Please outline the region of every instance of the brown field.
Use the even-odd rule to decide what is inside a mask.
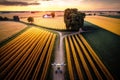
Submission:
[[[17,22],[9,21],[3,21],[1,22],[0,23],[0,42],[8,38],[9,37],[10,37],[20,31],[27,27],[27,25]]]

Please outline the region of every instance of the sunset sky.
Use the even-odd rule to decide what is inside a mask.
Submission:
[[[120,5],[119,7],[120,1],[120,0],[0,0],[0,11],[48,11],[65,10],[67,8],[78,8],[80,10],[120,10]]]

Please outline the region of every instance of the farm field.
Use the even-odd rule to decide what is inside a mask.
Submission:
[[[99,58],[94,51],[83,37],[83,36],[79,34],[77,35],[69,36],[65,38],[66,52],[68,67],[69,74],[70,78],[70,80],[86,80],[90,79],[91,80],[111,80],[109,79],[113,80],[114,79],[108,70]]]
[[[66,30],[66,29],[63,17],[47,18],[37,17],[39,18],[34,18],[34,24],[45,27],[46,28],[54,29],[59,30]],[[25,22],[29,22],[27,20],[27,18],[24,18],[22,19],[21,20],[21,21]]]
[[[96,53],[102,61],[110,71],[117,79],[115,80],[119,80],[120,78],[119,76],[120,72],[120,68],[119,70],[120,65],[118,63],[120,55],[119,52],[120,54],[119,46],[120,48],[120,37],[118,35],[114,34],[113,33],[106,30],[102,29],[99,27],[95,25],[88,22],[85,22],[86,26],[92,26],[93,30],[83,33],[82,34],[87,41],[91,46]]]
[[[120,16],[116,15],[110,15],[108,16],[104,16],[106,17],[115,18],[120,19]]]
[[[119,70],[120,65],[118,63],[120,55],[118,54],[120,53],[119,49],[120,45],[119,28],[119,23],[120,25],[119,19],[110,18],[101,16],[88,16],[84,19],[86,20],[84,26],[85,31],[81,32],[83,33],[78,32],[78,34],[74,34],[72,31],[70,36],[68,33],[66,34],[64,21],[62,17],[49,18],[35,17],[34,20],[34,24],[38,25],[40,26],[36,26],[32,27],[32,25],[23,25],[30,27],[27,30],[0,48],[0,78],[9,79],[27,79],[27,80],[31,79],[36,80],[36,79],[47,80],[46,77],[50,74],[48,73],[51,62],[50,62],[53,51],[57,47],[54,45],[56,45],[60,46],[56,42],[56,38],[59,39],[58,37],[62,36],[64,46],[59,48],[63,48],[65,54],[63,56],[65,55],[66,61],[66,69],[68,69],[64,71],[68,71],[69,79],[74,80],[78,79],[87,80],[87,79],[94,80],[101,79],[99,80],[105,79],[110,80],[114,78],[116,78],[119,80],[120,68]],[[27,18],[21,18],[21,21],[23,21],[27,23]],[[45,29],[37,28],[41,26],[45,27]],[[58,79],[52,79],[54,80],[62,79],[57,77],[59,77],[60,76],[56,76]],[[9,28],[5,27],[4,28],[5,30],[9,30]],[[57,33],[61,36],[58,36],[54,33]],[[10,23],[13,28],[14,25]],[[59,52],[57,56],[58,56],[60,52],[58,51],[57,51],[55,52]],[[63,32],[58,30],[64,30]],[[60,62],[60,59],[56,61]],[[16,29],[14,30],[15,29],[12,30],[16,31]],[[58,42],[62,42],[60,41],[58,40]],[[0,33],[2,32],[1,30]]]
[[[63,13],[58,12],[57,11],[55,15],[57,16],[54,18],[43,18],[42,16],[46,14],[50,14],[52,12],[40,12],[38,13],[14,13],[4,14],[0,14],[0,16],[4,17],[8,17],[8,18],[12,19],[14,15],[18,15],[19,16],[21,21],[28,23],[27,18],[31,16],[32,17],[34,17],[34,24],[48,28],[54,29],[65,30],[66,28],[64,22],[63,17],[56,17],[59,15],[63,15]]]
[[[34,80],[39,79],[44,80],[46,79],[49,66],[51,58],[53,47],[54,49],[55,38],[56,40],[56,34],[54,34],[45,30],[40,29],[38,28],[32,27],[26,31],[22,34],[17,37],[4,46],[0,48],[0,78],[3,79],[15,79],[20,80],[24,79],[28,80],[30,79]]]
[[[98,26],[109,31],[114,33],[118,35],[120,35],[120,26],[119,28],[120,24],[120,19],[108,18],[109,17],[97,16],[88,16],[90,17],[86,17],[85,20]]]
[[[27,27],[27,25],[17,22],[9,21],[1,21],[0,24],[0,42],[6,39],[19,32]]]

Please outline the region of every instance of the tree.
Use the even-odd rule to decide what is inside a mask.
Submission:
[[[4,20],[3,19],[2,15],[1,17],[0,15],[0,21]]]
[[[84,19],[86,15],[85,14],[85,13],[80,12],[75,8],[71,9],[67,8],[64,13],[64,21],[66,25],[67,30],[68,29],[75,30],[79,30],[79,28],[82,28],[84,24]]]
[[[34,18],[32,17],[28,17],[27,19],[29,23],[30,22],[31,25],[34,21]]]
[[[86,13],[78,12],[79,22],[80,28],[83,28],[84,24],[84,19],[86,15],[84,14]]]
[[[6,17],[3,18],[4,21],[8,21],[10,19]]]
[[[71,12],[71,9],[67,8],[64,13],[64,21],[66,25],[66,28],[69,29],[70,27],[70,16],[69,16]]]
[[[13,20],[16,21],[20,21],[19,16],[13,16]]]
[[[52,19],[53,18],[55,17],[55,12],[51,12]]]

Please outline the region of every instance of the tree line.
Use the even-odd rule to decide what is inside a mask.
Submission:
[[[13,19],[7,18],[9,17],[4,17],[0,16],[0,21],[8,21],[12,20],[16,21],[20,21],[20,20],[19,16],[13,16]]]

